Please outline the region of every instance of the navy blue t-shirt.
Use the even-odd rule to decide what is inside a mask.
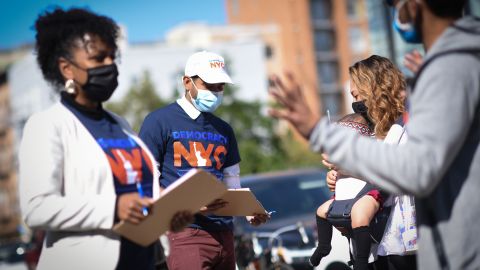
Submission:
[[[106,155],[112,170],[116,195],[132,192],[137,192],[136,183],[141,182],[143,192],[145,196],[152,197],[153,177],[153,165],[144,150],[127,134],[123,131],[121,127],[112,116],[100,107],[95,110],[86,108],[78,104],[66,93],[62,93],[62,97],[61,101],[81,122],[87,129],[104,151]],[[122,237],[121,240],[119,261],[116,269],[154,269],[154,244],[147,247],[140,246]]]
[[[148,115],[145,119],[140,131],[139,136],[147,145],[159,164],[160,175],[160,183],[162,187],[167,187],[193,168],[200,168],[213,174],[221,181],[223,180],[223,169],[241,162],[237,144],[231,125],[210,113],[201,113],[196,119],[192,119],[179,104],[175,102]],[[233,230],[232,217],[221,217],[213,215],[207,216],[196,214],[194,223],[190,227],[199,228],[209,231]]]

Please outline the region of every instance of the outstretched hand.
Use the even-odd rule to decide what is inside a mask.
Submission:
[[[292,124],[303,137],[308,139],[311,132],[320,118],[318,114],[311,110],[308,104],[301,88],[291,73],[286,73],[286,83],[276,75],[270,77],[270,87],[269,91],[273,98],[284,108],[269,108],[269,114],[273,117],[286,120]]]

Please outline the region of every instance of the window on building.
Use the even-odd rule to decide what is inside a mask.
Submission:
[[[328,110],[331,116],[338,118],[338,117],[342,112],[342,95],[340,91],[336,91],[332,92],[327,92],[323,93],[323,92],[319,95],[321,96],[322,108],[324,114],[327,110]]]
[[[338,67],[338,63],[333,61],[329,61],[331,62],[317,62],[317,69],[318,75],[320,82],[320,84],[324,85],[325,84],[334,84],[338,83],[339,77]]]
[[[366,51],[367,49],[367,40],[361,28],[357,26],[350,26],[348,31],[350,47],[353,53],[356,54],[360,54]]]
[[[353,20],[357,20],[361,18],[363,15],[363,11],[362,4],[363,6],[363,1],[357,0],[347,0],[347,12],[349,19]]]
[[[237,0],[232,0],[232,6],[233,14],[234,16],[238,16],[239,14],[239,1]]]
[[[311,6],[310,4],[312,19],[315,20],[330,20],[331,18],[332,10],[332,6],[331,1],[333,0],[311,0]]]
[[[265,55],[266,59],[268,59],[272,58],[273,54],[273,49],[270,45],[266,45],[265,48]]]
[[[315,50],[318,51],[330,51],[334,50],[335,46],[335,38],[333,30],[325,30],[321,29],[323,30],[315,30],[314,34]]]

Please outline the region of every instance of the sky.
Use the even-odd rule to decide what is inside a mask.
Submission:
[[[87,7],[97,13],[108,16],[127,28],[128,41],[132,43],[146,42],[162,40],[166,32],[174,26],[186,21],[199,21],[214,25],[226,24],[226,16],[224,0],[98,0],[66,0],[62,1],[56,0],[0,0],[0,50],[11,49],[29,43],[33,44],[35,33],[33,28],[34,22],[40,13],[53,6],[59,6],[64,8],[75,7]]]

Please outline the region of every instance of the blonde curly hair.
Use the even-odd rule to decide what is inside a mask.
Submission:
[[[374,129],[376,137],[383,139],[387,134],[389,129],[402,114],[405,110],[404,103],[404,96],[401,92],[406,90],[406,84],[404,76],[396,66],[387,58],[376,55],[373,55],[368,58],[357,62],[349,68],[350,79],[357,88],[360,95],[364,99],[366,107],[368,108],[368,116],[375,126]]]

